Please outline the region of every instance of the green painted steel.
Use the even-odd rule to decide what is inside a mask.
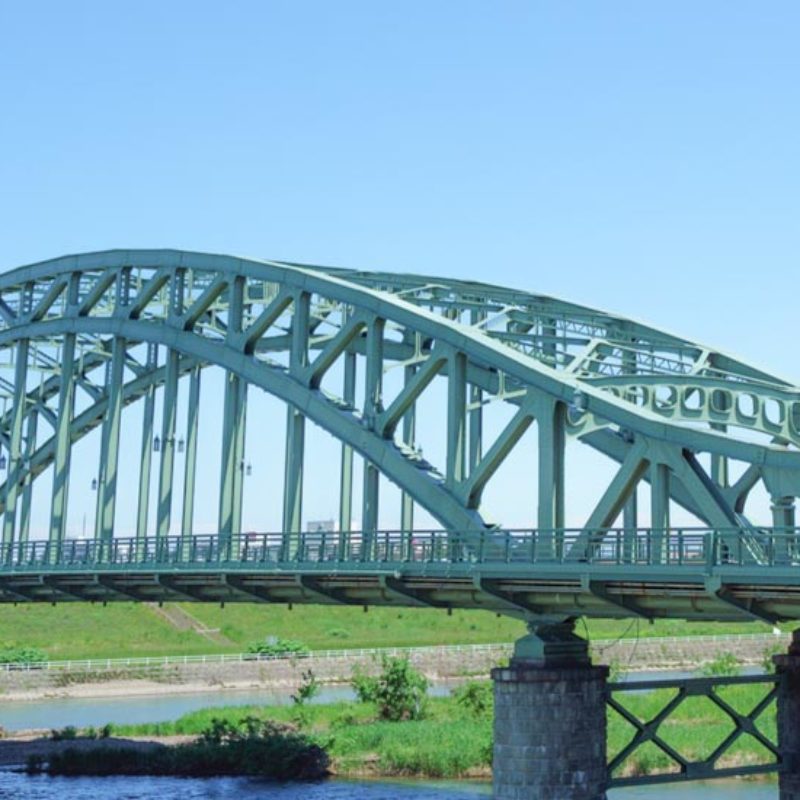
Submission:
[[[152,462],[152,453],[154,445],[155,383],[150,383],[147,387],[144,394],[144,400],[141,447],[141,462],[139,478],[137,510],[137,538],[144,539],[148,533],[150,500],[150,486]],[[158,350],[155,344],[149,343],[147,349],[145,368],[149,374],[153,374],[158,364]]]
[[[537,568],[526,579],[552,575],[544,560],[587,573],[555,603],[556,585],[506,603],[472,588],[458,590],[451,601],[428,596],[423,589],[384,580],[382,596],[449,604],[487,602],[491,608],[560,614],[559,604],[571,608],[657,615],[660,607],[640,597],[618,598],[600,574],[592,548],[608,548],[611,529],[621,538],[617,568],[636,580],[642,541],[648,542],[648,573],[678,577],[671,551],[670,505],[680,505],[714,533],[703,546],[738,553],[756,570],[770,564],[770,576],[781,572],[783,598],[748,599],[714,573],[702,579],[703,610],[695,615],[677,588],[658,596],[665,613],[729,618],[791,616],[795,607],[790,539],[776,539],[748,515],[749,497],[762,487],[771,499],[773,531],[794,531],[796,498],[800,493],[800,390],[790,383],[711,348],[624,318],[556,299],[480,283],[413,275],[395,275],[169,250],[135,250],[80,254],[13,270],[0,276],[0,363],[13,377],[0,381],[0,447],[9,468],[0,489],[4,547],[19,548],[26,539],[37,478],[53,467],[48,559],[57,570],[65,541],[71,450],[74,443],[101,425],[95,528],[98,539],[116,548],[119,428],[122,408],[139,400],[143,405],[137,511],[133,522],[142,558],[156,537],[169,547],[173,530],[192,546],[201,371],[215,366],[226,374],[218,500],[221,546],[235,562],[248,540],[241,538],[248,388],[261,388],[287,405],[282,558],[296,559],[302,546],[306,419],[341,441],[338,504],[340,562],[362,574],[380,561],[381,488],[388,479],[401,493],[398,527],[404,532],[402,564],[414,562],[415,508],[423,509],[455,537],[465,558],[447,567],[453,575],[481,560],[480,549],[498,542],[513,549],[484,502],[485,490],[512,453],[534,440],[536,446],[522,455],[531,466],[530,526],[536,529]],[[569,441],[579,441],[600,453],[614,468],[581,532],[564,532]],[[418,417],[438,386],[446,386],[441,464],[432,459]],[[355,459],[363,460],[362,540],[351,538]],[[509,408],[504,426],[490,436],[483,412],[492,402]],[[176,448],[186,447],[180,515],[174,499]],[[153,455],[159,458],[154,530],[150,524],[150,474]],[[185,440],[176,436],[179,409],[186,419]],[[385,376],[395,367],[403,371],[395,389]],[[305,586],[300,595],[319,599],[321,593]],[[644,540],[639,518],[652,521]],[[339,369],[338,386],[325,379]]]
[[[706,529],[638,530],[632,551],[624,528],[595,531],[588,541],[584,530],[455,532],[438,530],[378,531],[366,538],[361,531],[227,534],[91,540],[69,539],[58,544],[42,541],[9,544],[0,549],[0,602],[93,600],[105,601],[137,599],[155,602],[186,598],[209,602],[344,603],[374,605],[485,609],[521,617],[537,625],[585,615],[603,617],[668,617],[739,621],[757,619],[771,623],[800,618],[800,532],[762,530],[764,559],[758,564],[750,556],[748,531]],[[314,581],[314,593],[301,583],[302,575]]]
[[[769,707],[775,705],[781,676],[774,674],[763,675],[640,681],[607,684],[607,705],[631,726],[633,732],[631,739],[609,762],[609,787],[655,784],[772,773],[781,770],[783,762],[777,743],[758,727],[759,720]],[[672,745],[664,738],[670,718],[688,700],[693,698],[706,698],[730,720],[730,731],[704,759],[693,759]],[[669,760],[669,770],[660,768],[658,772],[633,775],[614,775],[638,749],[648,745],[654,747]],[[672,694],[650,719],[641,719],[626,706],[620,696],[633,692],[668,690]],[[747,712],[739,710],[724,699],[717,690],[726,686],[763,685],[764,689],[762,696]],[[765,756],[759,763],[739,763],[741,755],[733,749],[741,737],[750,735],[764,752]]]
[[[113,539],[119,456],[119,446],[122,404],[122,396],[126,343],[124,339],[118,336],[113,338],[111,359],[106,372],[108,403],[102,429],[98,484],[97,489],[97,508],[95,526],[95,537],[104,540]]]
[[[63,372],[61,377],[55,438],[53,490],[50,520],[50,541],[56,544],[65,538],[69,476],[71,451],[71,439],[70,432],[74,410],[75,382],[75,349],[76,339],[75,334],[69,333],[64,338],[62,357]]]
[[[299,535],[302,525],[302,500],[305,439],[305,417],[297,404],[288,403],[287,410],[285,474],[283,530]],[[310,303],[310,297],[307,292],[297,291],[294,296],[290,349],[290,361],[289,372],[299,377],[303,375],[308,364]]]
[[[8,471],[9,477],[5,484],[4,499],[4,512],[2,540],[4,544],[13,543],[15,536],[17,507],[16,506],[19,487],[23,474],[21,459],[21,450],[23,423],[28,404],[26,392],[27,376],[30,341],[26,338],[21,338],[16,345],[16,362],[14,384],[13,404],[11,418],[9,444]]]
[[[166,354],[165,377],[162,418],[162,430],[160,448],[159,481],[157,504],[157,531],[159,536],[165,537],[169,534],[171,522],[173,495],[177,402],[178,386],[178,365],[180,354],[177,350],[169,349]]]
[[[33,496],[33,475],[26,467],[24,472],[20,530],[20,541],[25,542],[29,540]],[[35,449],[38,426],[39,411],[35,408],[28,413],[25,438],[25,446],[23,458],[23,463],[27,465]]]
[[[353,480],[354,450],[351,445],[344,443],[342,447],[340,474],[339,531],[348,531],[352,528]],[[354,407],[356,396],[356,371],[357,367],[356,354],[348,352],[344,355],[343,376],[343,401],[350,407]]]
[[[181,534],[185,537],[189,537],[193,530],[193,523],[197,459],[197,451],[199,427],[199,408],[201,377],[201,370],[199,366],[195,366],[190,373],[190,384],[187,415],[186,450],[183,496],[183,506]]]

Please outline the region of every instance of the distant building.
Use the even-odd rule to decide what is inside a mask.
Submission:
[[[336,522],[332,519],[325,520],[309,521],[307,524],[307,532],[312,533],[327,533],[336,531]]]

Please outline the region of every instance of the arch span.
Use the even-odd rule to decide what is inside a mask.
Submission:
[[[800,391],[787,382],[715,350],[631,320],[567,302],[495,286],[414,275],[390,275],[172,250],[135,250],[82,254],[20,268],[0,276],[0,352],[6,375],[0,386],[7,405],[0,424],[8,475],[1,489],[4,543],[25,537],[31,483],[49,467],[54,471],[49,538],[57,542],[65,537],[71,447],[81,436],[101,426],[96,537],[109,539],[115,532],[121,408],[140,399],[145,405],[137,530],[145,535],[150,486],[149,439],[160,437],[156,534],[167,535],[171,526],[179,381],[192,380],[188,403],[197,403],[200,369],[213,365],[226,371],[219,493],[219,531],[231,534],[241,530],[243,444],[246,433],[247,386],[262,388],[287,404],[283,529],[294,533],[302,529],[305,420],[310,419],[342,442],[338,526],[349,529],[353,519],[353,454],[364,458],[361,518],[365,535],[378,529],[381,474],[402,490],[400,529],[414,529],[413,507],[422,507],[445,528],[469,534],[489,525],[483,492],[532,425],[538,446],[532,464],[537,492],[531,527],[556,533],[565,527],[565,442],[574,438],[597,450],[615,466],[607,486],[585,523],[586,539],[573,546],[581,549],[621,517],[632,532],[639,525],[638,486],[650,493],[649,527],[668,529],[671,505],[678,504],[707,526],[749,529],[753,554],[758,554],[758,532],[745,515],[749,492],[762,482],[772,499],[775,525],[793,526],[794,499],[800,492]],[[446,396],[444,450],[436,464],[423,456],[415,411],[436,388]],[[505,426],[489,440],[481,419],[489,402],[511,407]],[[153,392],[162,394],[160,430],[154,429]],[[193,494],[184,490],[182,518],[191,520]],[[187,440],[197,436],[196,417],[189,408]],[[192,490],[196,466],[189,455],[185,481]],[[389,385],[387,371],[402,368],[403,382]],[[54,432],[47,438],[37,420],[49,422]]]

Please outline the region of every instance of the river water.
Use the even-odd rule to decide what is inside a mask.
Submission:
[[[239,800],[472,800],[491,797],[490,784],[473,782],[439,782],[343,781],[333,780],[317,784],[276,785],[242,779],[187,779],[128,777],[100,778],[52,778],[44,776],[31,777],[8,771],[0,771],[0,799],[5,800],[66,800],[89,797],[93,800],[226,800],[232,798]],[[777,800],[777,784],[726,781],[616,790],[609,792],[609,800],[735,800]]]

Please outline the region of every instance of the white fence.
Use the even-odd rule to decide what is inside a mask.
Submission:
[[[130,668],[193,664],[284,661],[297,659],[310,660],[337,659],[358,659],[383,655],[413,659],[415,655],[427,655],[487,652],[497,651],[510,653],[513,643],[496,644],[450,645],[441,646],[320,650],[275,655],[252,653],[166,656],[52,661],[30,663],[0,663],[0,671],[83,670],[108,670]]]
[[[285,661],[294,659],[313,660],[335,659],[352,660],[381,656],[406,657],[410,658],[465,653],[471,654],[496,652],[502,655],[511,654],[513,643],[444,645],[440,646],[321,650],[275,655],[251,653],[192,655],[49,661],[30,663],[0,663],[0,672],[53,670],[70,671],[94,671],[133,668],[147,668],[191,664]],[[654,646],[692,643],[721,645],[739,643],[766,644],[788,638],[789,634],[743,634],[672,637],[643,637],[639,639],[595,640],[590,645],[601,650],[617,646]]]

